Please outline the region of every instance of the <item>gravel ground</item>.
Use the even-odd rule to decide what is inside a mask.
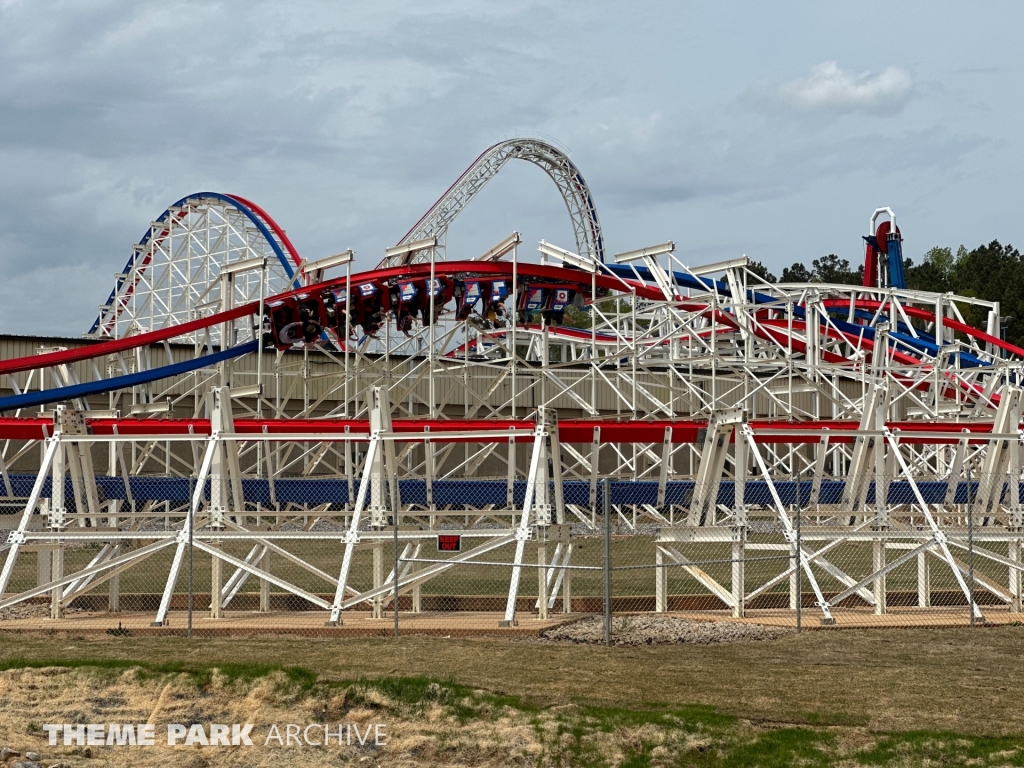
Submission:
[[[612,618],[612,641],[614,645],[645,645],[681,643],[699,645],[723,643],[771,640],[784,636],[793,630],[785,628],[726,621],[696,621],[679,617],[651,615],[638,615]],[[541,638],[545,640],[578,643],[603,644],[604,638],[603,617],[589,617],[579,621],[557,627],[542,633]]]
[[[23,619],[49,619],[50,613],[50,607],[49,603],[26,603],[17,604],[0,610],[0,622],[8,620]],[[83,610],[73,606],[65,608],[65,615],[75,614],[83,612]]]

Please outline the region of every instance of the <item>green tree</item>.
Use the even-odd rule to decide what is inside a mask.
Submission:
[[[812,282],[835,284],[848,284],[857,285],[862,284],[863,268],[853,269],[847,259],[841,259],[835,254],[830,254],[826,256],[812,261]]]
[[[952,252],[952,248],[944,247],[935,247],[926,252],[920,265],[914,265],[912,259],[905,259],[905,269],[908,288],[943,293],[953,290],[954,272],[958,258],[966,254],[966,250],[962,245],[956,257]]]
[[[774,284],[777,282],[776,276],[769,271],[760,261],[751,261],[747,268],[767,283]]]
[[[589,329],[592,324],[592,313],[590,307],[579,308],[573,305],[569,305],[565,310],[563,324],[569,327],[585,329]]]
[[[796,262],[792,266],[783,269],[781,278],[781,282],[786,283],[804,283],[811,282],[813,277],[812,274],[802,263]]]
[[[848,284],[857,285],[862,283],[863,266],[853,269],[847,259],[841,259],[835,254],[830,254],[825,257],[814,259],[810,270],[803,264],[798,262],[782,270],[781,283],[810,283]]]
[[[1019,345],[1024,341],[1024,256],[1010,245],[1004,246],[995,240],[987,245],[980,246],[968,252],[964,247],[958,251],[952,271],[951,290],[955,293],[999,302],[1001,315],[1004,320],[1009,319],[1006,332],[1007,340]],[[971,318],[975,326],[984,328],[985,317]],[[976,311],[977,316],[984,311]]]

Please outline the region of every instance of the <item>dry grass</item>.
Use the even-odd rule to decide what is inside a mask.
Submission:
[[[207,665],[233,663],[299,665],[314,671],[324,681],[401,675],[451,679],[471,688],[513,694],[543,706],[572,703],[630,708],[658,703],[674,706],[701,704],[753,722],[783,724],[862,724],[879,731],[935,729],[996,736],[1024,733],[1024,711],[1019,706],[1019,691],[1024,683],[1024,627],[982,629],[826,631],[792,635],[773,641],[712,646],[670,646],[615,648],[564,646],[540,642],[412,637],[397,639],[220,638],[187,641],[181,638],[73,637],[58,635],[0,635],[0,662],[12,659],[117,659]]]
[[[515,699],[421,678],[404,678],[331,685],[296,679],[281,670],[238,677],[215,670],[209,673],[155,671],[154,667],[122,668],[101,665],[94,667],[21,667],[0,672],[0,743],[41,752],[49,765],[56,760],[67,767],[132,765],[144,768],[173,764],[189,768],[266,767],[320,765],[482,766],[623,765],[635,757],[653,754],[677,764],[686,753],[701,753],[712,742],[723,744],[738,731],[734,720],[697,708],[628,713],[569,705],[537,709]],[[157,740],[153,748],[49,747],[40,729],[40,722],[156,723]],[[270,723],[355,723],[368,730],[371,723],[385,723],[390,737],[386,746],[332,745],[328,748],[263,746]],[[253,747],[227,748],[169,747],[163,742],[167,723],[254,723]]]

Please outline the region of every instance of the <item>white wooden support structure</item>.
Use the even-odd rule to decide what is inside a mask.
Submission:
[[[730,409],[719,413],[710,421],[706,430],[691,503],[688,524],[694,526],[715,524],[715,512],[718,494],[732,437],[738,425],[745,423],[746,418],[742,409]]]

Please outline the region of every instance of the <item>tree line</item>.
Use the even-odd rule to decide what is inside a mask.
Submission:
[[[994,240],[969,251],[963,244],[954,252],[950,247],[934,247],[925,253],[920,263],[915,263],[912,258],[904,258],[907,288],[942,293],[950,292],[963,296],[999,302],[1001,317],[1005,325],[1005,338],[1012,343],[1024,346],[1024,257],[1017,249]],[[854,266],[834,253],[811,261],[811,268],[799,262],[783,269],[779,279],[759,262],[751,262],[749,268],[767,282],[829,283],[862,285],[863,265]],[[973,311],[967,305],[959,305],[967,323],[985,330],[985,312]]]

